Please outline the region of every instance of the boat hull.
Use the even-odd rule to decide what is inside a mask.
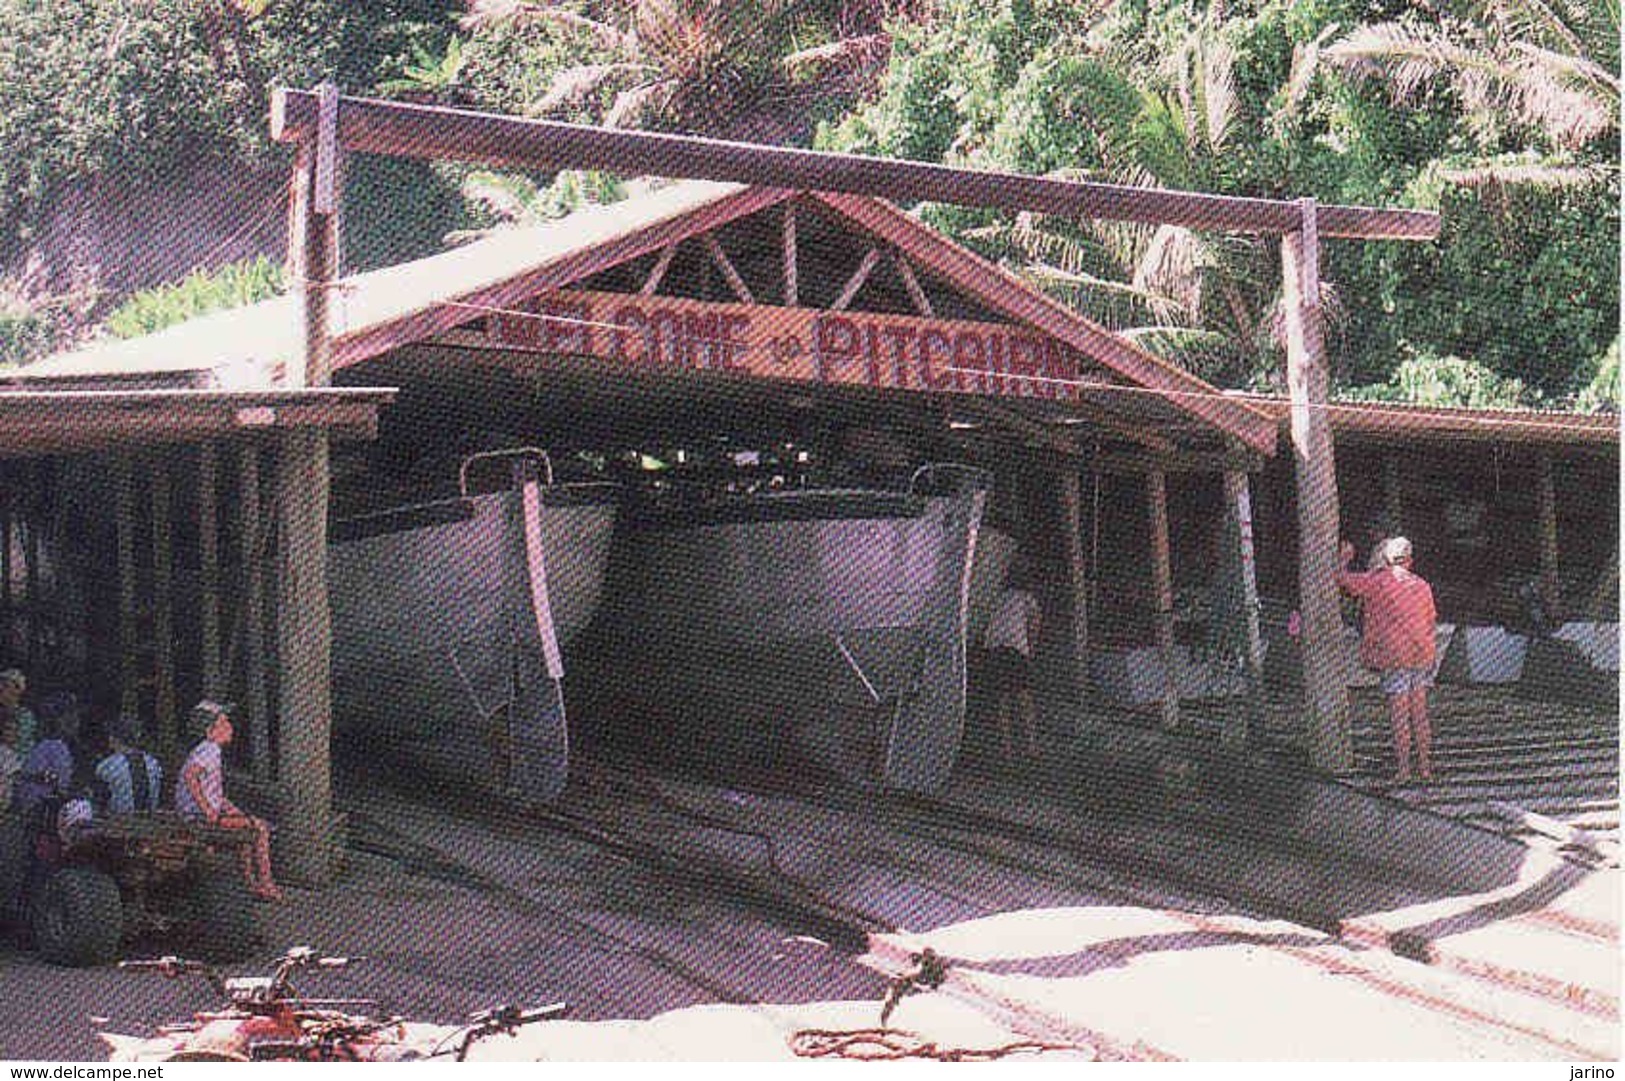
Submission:
[[[946,495],[926,496],[868,492],[824,492],[769,496],[724,509],[716,518],[663,521],[632,531],[622,549],[615,621],[622,669],[639,673],[622,695],[639,700],[633,714],[652,717],[638,741],[682,758],[702,755],[713,769],[794,770],[801,754],[844,775],[910,791],[931,791],[946,781],[958,752],[965,714],[965,649],[972,618],[972,575],[986,486],[978,479]]]
[[[615,513],[615,502],[604,492],[573,492],[528,483],[512,491],[425,504],[339,523],[329,552],[335,725],[342,736],[396,749],[433,744],[465,764],[461,780],[497,786],[542,802],[556,797],[568,773],[569,744],[562,697],[562,650],[591,620],[600,602]]]

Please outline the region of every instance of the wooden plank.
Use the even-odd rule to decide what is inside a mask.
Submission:
[[[181,749],[184,736],[178,729],[176,721],[173,618],[173,547],[171,531],[172,516],[170,463],[166,456],[148,459],[151,543],[154,680],[154,724],[162,754],[172,757]]]
[[[331,632],[326,572],[329,483],[327,439],[321,432],[299,431],[281,435],[277,460],[277,661],[278,777],[288,801],[279,831],[284,854],[282,873],[292,881],[317,887],[331,881],[336,855],[331,783]]]
[[[715,266],[720,270],[735,296],[742,304],[755,304],[753,295],[713,232],[707,232],[701,239]]]
[[[1086,696],[1090,685],[1089,660],[1090,626],[1088,570],[1083,553],[1081,480],[1077,462],[1064,458],[1057,473],[1057,495],[1066,557],[1071,618],[1070,622],[1071,670],[1075,697],[1080,700]]]
[[[136,639],[136,622],[135,509],[132,460],[127,452],[113,457],[112,465],[116,523],[117,568],[119,585],[120,709],[125,716],[136,716],[138,707],[137,676],[135,661]]]
[[[1262,674],[1263,649],[1260,625],[1253,524],[1248,473],[1232,470],[1223,473],[1222,480],[1227,514],[1235,525],[1241,578],[1243,615],[1245,622],[1245,665],[1248,687],[1247,708],[1227,712],[1221,739],[1227,747],[1237,751],[1249,745],[1262,712],[1263,679]]]
[[[1339,596],[1335,582],[1340,538],[1333,443],[1325,410],[1329,379],[1324,350],[1319,291],[1319,246],[1312,201],[1305,200],[1302,230],[1282,238],[1284,306],[1286,319],[1288,381],[1291,404],[1291,435],[1299,521],[1299,604],[1303,618],[1302,653],[1312,761],[1317,768],[1338,774],[1352,766],[1349,702],[1341,647],[1342,631]]]
[[[793,203],[788,203],[784,211],[782,240],[783,248],[784,301],[786,307],[799,307],[798,272],[798,240],[795,207]]]
[[[218,475],[219,459],[217,444],[211,442],[199,445],[197,458],[196,517],[199,540],[200,604],[199,614],[200,654],[203,693],[211,698],[225,694],[221,678],[220,617],[219,521]]]
[[[1232,233],[1284,234],[1299,227],[1302,209],[1289,202],[1141,188],[789,148],[760,146],[678,135],[600,128],[347,96],[340,100],[337,142],[345,150],[539,170],[569,168],[606,170],[614,173],[728,181],[808,191],[840,192],[905,202],[928,201],[1032,211],[1068,217],[1134,221]],[[1314,209],[1323,236],[1432,240],[1439,234],[1440,215],[1424,211],[1331,206]],[[310,138],[318,124],[319,106],[314,93],[283,88],[272,94],[271,132],[276,141],[297,142]]]
[[[920,283],[909,260],[894,248],[890,253],[891,260],[917,312],[927,318],[934,317],[934,311],[929,298]]]
[[[1087,319],[1053,299],[1036,292],[1011,273],[925,227],[897,209],[876,201],[841,195],[820,194],[813,197],[883,241],[933,269],[933,273],[999,313],[1067,345],[1132,382],[1166,392],[1167,404],[1217,427],[1263,453],[1273,453],[1278,428],[1275,419],[1241,401],[1223,395],[1213,387]]]
[[[54,415],[29,420],[22,417],[0,417],[0,442],[10,443],[7,453],[20,458],[202,441],[256,429],[327,428],[338,438],[369,439],[377,435],[376,405],[363,402],[323,402],[204,411],[173,409],[87,410],[82,416]]]
[[[830,306],[831,311],[842,311],[846,310],[861,288],[867,281],[881,257],[879,249],[871,247],[862,258],[859,265]]]
[[[673,243],[662,249],[655,263],[640,289],[640,295],[647,296],[654,296],[678,251],[681,244]]]
[[[1161,724],[1165,730],[1175,731],[1181,726],[1177,664],[1173,626],[1173,592],[1166,484],[1165,474],[1154,471],[1146,474],[1154,593],[1156,605],[1155,620],[1156,639],[1163,670],[1164,688],[1160,706]]]

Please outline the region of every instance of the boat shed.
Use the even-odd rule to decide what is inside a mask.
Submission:
[[[98,344],[21,369],[0,401],[9,414],[52,418],[4,447],[11,462],[9,517],[26,570],[6,610],[31,646],[15,655],[52,681],[90,686],[99,705],[144,715],[165,751],[184,750],[176,705],[208,692],[240,698],[250,735],[242,766],[270,787],[312,774],[304,756],[321,755],[329,728],[322,699],[298,707],[285,658],[306,649],[285,580],[301,563],[266,525],[302,497],[295,457],[264,462],[244,447],[280,429],[328,430],[334,437],[374,436],[384,402],[382,453],[427,441],[465,445],[495,432],[546,444],[602,448],[657,433],[793,426],[816,414],[861,436],[881,430],[940,445],[999,432],[1006,443],[1035,446],[1076,526],[1084,442],[1145,478],[1154,579],[1171,591],[1162,472],[1144,468],[1160,456],[1243,480],[1276,445],[1277,423],[1262,409],[1221,392],[1032,290],[1015,277],[877,198],[686,181],[539,226],[505,231],[425,259],[338,279],[329,290],[334,387],[297,387],[304,331],[298,295],[205,316],[140,339]],[[84,643],[52,658],[52,642],[75,637],[39,614],[78,606]],[[78,600],[36,579],[51,559],[80,566]],[[360,455],[339,454],[340,492],[378,482]],[[99,505],[104,525],[77,547],[59,523]],[[1080,597],[1085,577],[1077,529],[1063,539]],[[1071,605],[1079,660],[1087,648],[1086,605]],[[27,557],[54,521],[61,555]],[[318,681],[325,661],[312,654],[303,662]],[[325,807],[325,778],[307,795]],[[36,528],[36,504],[54,507]]]

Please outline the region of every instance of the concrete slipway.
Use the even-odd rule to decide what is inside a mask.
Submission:
[[[1145,732],[1101,728],[1063,762],[967,772],[939,803],[905,803],[854,792],[748,792],[607,768],[587,772],[558,816],[509,817],[416,784],[409,793],[373,777],[347,783],[351,865],[340,887],[267,908],[267,954],[295,942],[369,957],[369,962],[313,993],[376,995],[386,1009],[438,1022],[502,1000],[572,1002],[572,1017],[482,1047],[480,1057],[504,1059],[791,1059],[797,1033],[874,1029],[892,977],[915,970],[926,946],[947,960],[942,987],[901,998],[888,1048],[950,1054],[1025,1045],[1020,1054],[1093,1058],[1224,1060],[1611,1060],[1619,1056],[1618,871],[1594,871],[1390,800],[1308,780],[1276,764],[1224,764]],[[117,1031],[138,1032],[207,1004],[203,989],[97,971],[63,973],[14,954],[0,968],[0,1057],[95,1058],[90,1013]]]

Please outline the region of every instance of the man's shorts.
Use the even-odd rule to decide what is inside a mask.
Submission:
[[[1384,694],[1392,696],[1408,693],[1413,690],[1429,688],[1433,682],[1432,670],[1429,666],[1419,668],[1399,668],[1382,670],[1380,677],[1380,687]]]

